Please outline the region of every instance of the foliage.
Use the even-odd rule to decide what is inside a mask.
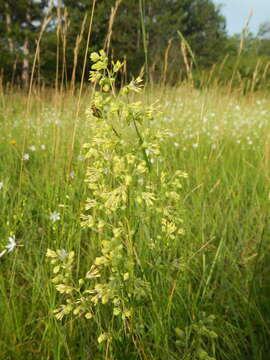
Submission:
[[[154,112],[152,121],[144,121],[138,128],[148,141],[147,128],[151,128],[151,133],[166,132],[166,137],[158,140],[160,155],[149,155],[152,168],[153,180],[146,166],[143,174],[135,178],[129,186],[134,205],[136,195],[141,195],[147,185],[160,190],[149,209],[144,200],[136,208],[126,209],[126,217],[130,223],[133,210],[132,228],[139,225],[138,231],[130,237],[134,240],[135,258],[134,275],[149,283],[146,294],[132,304],[135,311],[130,318],[122,319],[121,314],[113,316],[113,303],[93,305],[93,316],[90,320],[71,313],[59,321],[52,312],[70,299],[73,304],[86,288],[93,289],[96,283],[107,284],[111,266],[99,265],[101,277],[92,279],[85,278],[96,258],[104,256],[102,240],[111,241],[114,236],[112,229],[103,231],[98,229],[97,212],[107,221],[113,219],[104,213],[105,198],[99,199],[104,209],[88,208],[93,191],[85,180],[86,167],[94,167],[95,157],[82,161],[82,155],[91,148],[82,149],[83,144],[93,142],[95,126],[104,124],[103,119],[94,117],[91,111],[87,117],[84,110],[89,107],[90,93],[83,94],[80,102],[82,111],[76,116],[77,98],[67,92],[56,98],[51,91],[32,93],[28,112],[25,105],[27,100],[23,92],[1,93],[0,110],[0,252],[9,249],[0,259],[1,315],[0,332],[0,359],[36,359],[105,360],[108,343],[107,359],[114,360],[164,359],[183,360],[205,355],[221,360],[267,359],[270,350],[269,337],[270,320],[269,301],[269,172],[269,120],[270,106],[268,94],[261,91],[243,96],[239,92],[217,86],[213,89],[198,90],[186,85],[180,87],[159,87],[129,94],[130,103],[141,101],[144,107],[158,99],[162,114]],[[161,198],[163,207],[169,204],[160,177],[153,176],[158,169],[166,174],[166,185],[180,167],[190,176],[183,180],[183,188],[176,191],[170,183],[168,192],[175,191],[181,198],[174,203],[178,218],[183,218],[185,234],[178,239],[167,239],[171,247],[167,246],[157,210]],[[125,155],[129,148],[135,149],[136,159],[145,160],[132,122],[121,135],[127,145],[118,145]],[[68,294],[57,292],[50,278],[67,274],[65,282],[78,290]],[[101,172],[101,181],[111,188],[124,181],[118,177],[116,185],[111,166],[106,179]],[[47,248],[60,249],[51,268],[45,256]],[[89,219],[91,214],[95,222],[94,227],[81,226],[81,213]],[[116,240],[121,242],[126,257],[126,241],[129,233],[122,233]],[[115,225],[124,212],[122,208],[115,212]],[[118,143],[117,137],[110,127],[110,140]],[[102,156],[100,160],[106,170],[108,162]],[[125,324],[131,324],[132,319],[134,327],[131,333]],[[122,130],[115,118],[115,130]],[[103,340],[107,333],[109,338],[98,344],[97,339]],[[84,285],[79,284],[79,279],[84,279]],[[151,234],[161,235],[161,240]],[[70,145],[74,137],[74,149]],[[99,89],[104,99],[106,95]],[[152,164],[151,158],[158,160]]]
[[[122,335],[128,331],[137,347],[135,339],[140,335],[136,333],[139,323],[138,313],[142,306],[146,312],[145,304],[151,300],[151,289],[155,286],[148,277],[152,272],[147,263],[153,260],[160,249],[166,255],[172,257],[171,248],[173,242],[179,242],[179,237],[183,234],[182,223],[177,204],[180,200],[181,178],[186,177],[185,173],[178,171],[169,176],[160,168],[160,142],[166,135],[166,131],[155,133],[147,128],[142,133],[140,127],[153,118],[154,106],[145,108],[138,102],[129,102],[132,93],[141,93],[141,79],[137,78],[121,88],[117,95],[114,85],[116,74],[124,64],[118,61],[109,66],[106,54],[103,50],[98,53],[92,53],[91,58],[94,63],[90,75],[90,81],[98,83],[102,91],[95,91],[89,114],[94,135],[90,143],[83,146],[88,150],[86,156],[90,163],[87,170],[86,179],[89,190],[89,196],[85,206],[86,214],[82,215],[82,225],[90,229],[100,253],[95,259],[86,275],[78,281],[78,285],[74,286],[70,278],[70,268],[74,253],[61,257],[61,251],[56,252],[48,250],[47,255],[55,266],[53,272],[58,275],[53,279],[58,291],[65,295],[66,301],[56,312],[56,317],[60,319],[70,313],[90,319],[94,317],[97,322],[97,312],[105,325],[98,339],[99,343],[107,340],[107,345],[112,342],[112,336],[119,324],[112,319],[109,323],[116,324],[109,327],[102,318],[102,309],[106,304],[113,317],[122,317]],[[144,253],[143,248],[151,243],[152,252]],[[139,242],[141,232],[145,232],[144,245]]]
[[[225,20],[220,11],[210,0],[188,0],[177,2],[170,0],[150,0],[144,3],[143,20],[140,16],[139,2],[135,0],[123,0],[120,4],[114,19],[109,53],[112,58],[117,55],[117,58],[126,59],[128,63],[128,75],[130,79],[141,71],[145,61],[143,45],[145,39],[150,59],[149,67],[152,73],[152,79],[158,81],[162,75],[164,64],[164,54],[169,42],[172,41],[172,47],[170,53],[170,80],[174,82],[184,78],[185,68],[180,51],[178,32],[180,30],[193,50],[199,64],[203,70],[219,60],[224,54],[226,43]],[[41,79],[49,85],[56,75],[57,66],[59,80],[64,76],[66,81],[71,79],[74,65],[73,61],[77,38],[80,33],[85,15],[87,16],[81,41],[78,51],[78,63],[76,75],[77,80],[81,79],[87,35],[93,1],[82,0],[78,3],[70,0],[62,0],[62,6],[52,8],[52,19],[50,23],[42,37],[38,66]],[[22,70],[22,61],[26,56],[22,51],[25,39],[29,39],[30,44],[28,57],[31,63],[35,52],[37,36],[40,31],[42,21],[48,8],[48,0],[37,2],[33,0],[25,1],[19,0],[14,8],[14,2],[1,2],[0,28],[1,50],[6,54],[1,60],[1,68],[5,69],[5,82],[10,81],[15,71],[15,77],[19,78]],[[111,13],[111,9],[116,5],[114,0],[101,0],[96,3],[90,46],[92,51],[98,50],[105,41],[107,36]],[[6,13],[10,13],[12,22],[12,30],[8,31],[6,21]],[[141,21],[145,22],[146,39],[142,38]],[[9,46],[9,40],[14,43],[15,49],[11,50]],[[17,58],[16,69],[13,69],[14,59],[14,53]]]
[[[41,25],[45,11],[48,5],[48,0],[35,1],[31,0],[28,1],[24,0],[20,0],[15,2],[10,0],[0,0],[0,51],[6,55],[0,59],[0,68],[5,70],[6,81],[14,81],[14,77],[18,77],[19,73],[23,72],[23,59],[31,60],[36,47],[36,41],[41,28]],[[23,50],[26,40],[29,41],[29,55],[24,54]],[[8,24],[8,15],[10,18],[10,24]]]
[[[257,34],[237,35],[229,37],[226,33],[226,23],[219,7],[215,6],[211,0],[186,0],[182,1],[166,0],[151,0],[140,2],[136,0],[122,0],[113,18],[112,14],[116,4],[115,0],[98,0],[94,10],[94,18],[90,40],[90,50],[95,51],[106,44],[109,33],[109,24],[111,24],[110,47],[106,50],[111,60],[115,57],[128,61],[121,71],[122,78],[129,79],[144,71],[151,82],[176,84],[184,80],[193,78],[193,85],[200,87],[217,83],[225,85],[229,83],[234,87],[244,83],[244,92],[268,86],[269,74],[268,58],[269,54],[269,23],[262,24]],[[49,1],[20,0],[16,2],[1,0],[0,5],[0,47],[1,53],[0,66],[3,83],[22,84],[23,70],[30,74],[35,52],[37,56],[34,81],[40,85],[45,84],[49,86],[60,84],[67,87],[73,76],[77,82],[82,79],[84,59],[93,1],[85,0],[78,2],[71,0],[64,0],[58,3],[50,10],[51,19],[43,34],[37,50],[37,41],[45,15],[49,8]],[[148,67],[145,63],[144,44],[147,48]],[[239,57],[240,42],[244,46]],[[26,70],[23,63],[26,59],[28,63]],[[145,35],[142,31],[142,21],[145,29]],[[144,5],[140,14],[140,3]],[[178,35],[180,30],[182,39]],[[83,80],[87,81],[87,74]],[[188,51],[187,46],[192,52]]]

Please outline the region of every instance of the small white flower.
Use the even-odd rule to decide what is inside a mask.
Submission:
[[[27,161],[29,160],[30,156],[28,153],[26,153],[22,156],[22,160]]]
[[[83,161],[84,159],[85,158],[81,155],[78,155],[77,159],[79,160],[77,161]]]
[[[10,252],[13,251],[17,245],[15,240],[15,236],[12,236],[8,238],[8,240],[9,244],[5,246],[5,247],[9,253]]]
[[[53,222],[55,222],[59,220],[60,220],[60,213],[55,211],[53,212],[52,212],[50,216],[50,220]]]
[[[18,245],[15,240],[15,236],[10,236],[8,239],[8,245],[6,245],[4,250],[0,253],[0,258],[6,253],[8,253],[14,251],[16,247],[22,246],[23,245]]]
[[[43,144],[40,146],[41,150],[45,150],[46,148],[47,147]]]
[[[199,144],[198,146],[198,143],[193,143],[192,146],[194,148],[198,148]]]
[[[29,148],[32,152],[36,151],[36,148],[33,144],[33,146],[29,146],[31,147]]]
[[[0,182],[0,190],[3,188],[4,184],[3,182]]]

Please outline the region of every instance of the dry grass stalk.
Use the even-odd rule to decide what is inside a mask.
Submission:
[[[208,87],[210,85],[215,72],[215,70],[217,66],[217,64],[213,64],[211,68],[210,72],[206,80],[206,86]]]
[[[223,59],[219,68],[219,72],[222,72],[227,61],[229,57],[229,54],[226,54],[226,55]]]
[[[122,0],[116,0],[114,7],[111,8],[111,12],[109,20],[108,29],[106,37],[104,43],[104,50],[108,53],[109,51],[111,40],[112,35],[113,31],[112,32],[114,22],[116,15],[118,9],[120,4],[121,4]]]
[[[62,65],[61,84],[60,92],[61,94],[61,100],[62,98],[63,91],[64,87],[64,83],[66,79],[66,85],[67,83],[67,70],[66,57],[67,37],[68,28],[70,24],[70,22],[68,19],[68,12],[66,7],[64,10],[64,15],[62,31],[62,49],[63,47],[62,54]]]
[[[229,54],[226,54],[221,63],[217,72],[218,74],[222,74],[224,68],[226,63],[229,58]],[[219,80],[217,76],[215,83],[217,87],[219,84]]]
[[[168,66],[168,57],[170,49],[172,45],[172,40],[171,38],[168,42],[168,45],[165,51],[164,56],[164,65],[162,77],[163,80],[162,83],[164,87],[166,83],[167,72]]]
[[[86,46],[85,50],[83,67],[82,72],[79,92],[77,104],[75,119],[72,136],[71,144],[69,148],[68,167],[68,173],[66,174],[70,174],[71,168],[71,164],[73,155],[73,151],[75,142],[75,139],[77,127],[77,121],[79,114],[80,109],[82,92],[85,73],[88,55],[90,40],[92,29],[94,15],[96,3],[96,0],[93,0],[92,5],[90,20],[88,31]]]
[[[253,73],[251,87],[251,92],[255,92],[254,91],[256,84],[258,81],[257,75],[258,75],[260,65],[261,61],[262,60],[258,59],[256,65],[255,69]]]
[[[37,79],[38,93],[40,97],[40,89],[41,81],[40,66],[40,48],[41,47],[37,46],[37,62],[38,66],[37,73],[38,71],[37,77]]]
[[[145,9],[145,1],[143,0],[139,0],[139,9],[140,13],[141,27],[143,44],[145,59],[145,67],[146,71],[145,84],[147,84],[149,80],[149,70],[148,53],[147,38],[145,24],[145,17],[144,13]]]
[[[29,111],[29,110],[31,95],[33,83],[34,73],[37,59],[39,51],[40,43],[42,36],[47,26],[50,22],[52,18],[50,15],[49,15],[52,9],[52,5],[48,10],[45,17],[43,22],[41,28],[38,39],[36,45],[36,49],[33,62],[31,73],[29,88],[27,102],[27,115]]]
[[[88,14],[85,14],[81,27],[80,32],[81,33],[77,36],[76,41],[75,47],[73,51],[74,55],[73,60],[73,65],[71,83],[71,94],[74,94],[75,90],[75,82],[77,65],[78,59],[79,49],[81,42],[82,41],[85,28],[86,21],[88,16]]]
[[[182,38],[181,43],[181,54],[182,54],[185,66],[188,79],[189,80],[192,85],[193,83],[192,66],[191,62],[190,64],[188,58],[186,43]]]
[[[95,12],[96,0],[93,0],[92,5],[90,20],[89,26],[88,28],[88,32],[86,46],[85,50],[83,68],[81,78],[79,94],[77,103],[76,118],[77,118],[79,113],[80,107],[81,98],[83,85],[86,67],[88,55],[88,53],[92,28],[94,13]]]
[[[267,62],[264,68],[261,80],[261,85],[263,86],[265,83],[268,72],[269,66],[270,66],[270,62]]]
[[[57,27],[56,31],[57,39],[57,43],[56,62],[56,68],[55,87],[55,95],[57,95],[58,91],[59,70],[60,49],[60,43],[61,25],[61,1],[59,0],[57,2]]]
[[[248,34],[248,27],[253,14],[253,10],[251,9],[246,23],[244,28],[242,32],[242,35],[240,41],[238,52],[234,66],[230,82],[229,83],[228,90],[230,94],[231,92],[233,83],[236,75],[240,60],[242,52],[244,48],[244,45],[245,39]]]
[[[48,9],[43,22],[41,28],[38,39],[36,43],[36,49],[34,57],[33,62],[31,73],[29,88],[28,92],[26,109],[26,113],[27,117],[29,115],[30,107],[30,103],[33,84],[33,81],[36,63],[39,52],[40,42],[43,34],[47,26],[50,22],[52,17],[50,15],[52,8],[52,4]],[[20,169],[19,180],[18,193],[20,197],[21,191],[22,178],[23,168],[23,159],[21,159]],[[24,153],[25,148],[26,144],[26,140],[27,136],[26,131],[27,133],[26,126],[23,135],[22,153]]]
[[[156,67],[159,60],[159,58],[155,57],[153,61],[152,62],[151,67],[149,69],[149,80],[152,86],[153,83],[154,84],[155,79]]]

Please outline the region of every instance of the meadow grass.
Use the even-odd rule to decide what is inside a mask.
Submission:
[[[270,285],[269,280],[269,194],[270,104],[266,94],[253,94],[243,97],[236,92],[229,95],[221,89],[199,91],[186,86],[178,88],[155,88],[144,93],[142,100],[147,103],[158,98],[161,112],[155,118],[152,128],[169,129],[168,137],[161,142],[161,165],[169,175],[180,169],[188,173],[189,177],[183,181],[179,204],[185,235],[173,242],[170,254],[160,245],[147,268],[151,270],[146,275],[151,284],[151,300],[142,306],[135,320],[138,326],[136,342],[126,334],[115,331],[113,350],[108,354],[102,345],[97,343],[96,336],[104,323],[113,321],[109,313],[97,314],[98,321],[94,323],[86,319],[70,318],[58,321],[52,312],[62,302],[51,281],[52,272],[46,257],[46,248],[73,250],[75,254],[75,273],[78,278],[87,271],[97,255],[97,245],[89,230],[81,227],[80,218],[87,197],[85,152],[83,144],[91,141],[92,131],[84,112],[90,101],[90,92],[81,98],[81,113],[76,115],[76,97],[66,94],[57,102],[51,94],[32,94],[31,103],[27,112],[27,98],[21,93],[2,94],[0,104],[0,215],[0,252],[6,247],[9,236],[14,235],[19,246],[13,251],[0,257],[0,319],[0,359],[158,359],[162,360],[177,359],[267,359],[269,348],[270,313],[269,308]],[[148,260],[151,247],[147,238],[141,233],[140,261]],[[208,354],[195,352],[202,347]]]

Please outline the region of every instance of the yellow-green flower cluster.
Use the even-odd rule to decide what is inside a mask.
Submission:
[[[116,92],[115,83],[116,74],[124,64],[119,62],[112,63],[112,68],[108,67],[108,59],[104,51],[90,55],[93,63],[89,81],[98,83],[101,89],[95,93],[88,112],[92,128],[92,139],[85,145],[87,162],[86,181],[88,188],[88,197],[85,204],[85,212],[81,216],[81,225],[89,229],[100,253],[94,260],[84,279],[79,280],[78,285],[74,286],[71,274],[71,269],[74,253],[67,254],[64,258],[60,256],[60,252],[48,251],[47,255],[55,266],[53,271],[58,275],[53,280],[58,291],[66,296],[66,303],[56,310],[56,316],[59,320],[65,315],[71,313],[89,319],[95,317],[96,307],[109,305],[113,316],[120,316],[124,323],[132,323],[136,318],[136,312],[143,299],[151,298],[151,285],[144,273],[140,258],[140,240],[143,235],[144,244],[148,242],[152,249],[160,245],[170,248],[171,241],[177,241],[183,233],[182,222],[179,212],[181,201],[180,194],[182,178],[186,177],[185,173],[178,171],[171,178],[162,169],[160,144],[168,135],[166,130],[150,130],[148,125],[153,116],[155,105],[146,108],[138,101],[130,102],[130,93],[138,93],[142,90],[141,77],[134,80]],[[159,225],[153,227],[152,222]],[[104,333],[109,338],[105,328]],[[101,334],[100,339],[104,340]]]

